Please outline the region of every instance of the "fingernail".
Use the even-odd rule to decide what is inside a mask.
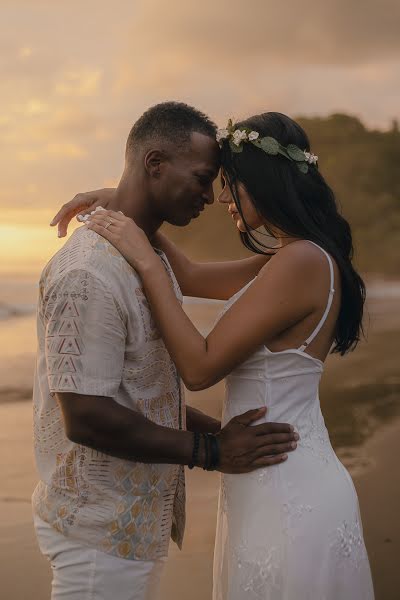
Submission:
[[[300,438],[300,437],[296,432],[294,435],[295,440],[299,440]]]
[[[291,446],[294,450],[297,446],[296,442],[292,442],[291,445]]]
[[[282,456],[282,460],[286,460],[288,457],[286,454]]]
[[[55,220],[54,219],[50,222],[50,226],[54,226],[55,224]]]
[[[60,238],[61,238],[61,234],[58,230],[57,237]]]
[[[290,430],[293,431],[294,431],[294,427],[292,426],[290,426]]]

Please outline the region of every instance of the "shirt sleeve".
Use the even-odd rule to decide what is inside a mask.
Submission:
[[[115,397],[121,382],[126,342],[126,315],[107,285],[88,271],[75,270],[69,272],[52,285],[44,298],[43,315],[45,328],[46,364],[50,392],[70,392],[88,395]]]

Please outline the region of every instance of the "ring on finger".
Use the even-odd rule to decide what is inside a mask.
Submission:
[[[103,227],[106,229],[108,229],[109,226],[113,224],[113,220],[111,218],[106,225]]]

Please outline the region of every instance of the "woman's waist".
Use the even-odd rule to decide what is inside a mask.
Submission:
[[[266,408],[267,412],[259,422],[283,422],[291,424],[304,433],[309,432],[312,423],[324,424],[320,408],[318,389],[304,391],[299,389],[291,394],[281,390],[272,394],[268,386],[258,385],[252,385],[241,388],[232,389],[227,387],[225,397],[223,409],[223,419],[224,423],[236,416],[253,409]]]
[[[244,505],[255,504],[247,514],[260,509],[267,510],[267,503],[276,501],[282,508],[289,498],[293,503],[302,505],[307,504],[314,505],[317,500],[320,507],[326,502],[321,502],[321,496],[325,495],[327,499],[333,500],[336,493],[336,501],[343,494],[354,496],[354,486],[347,470],[338,458],[330,444],[323,449],[317,446],[309,447],[299,447],[289,454],[288,458],[284,463],[259,469],[242,475],[223,475],[223,488],[227,499],[234,494],[239,502],[238,507],[241,511]],[[261,500],[258,494],[262,494]]]

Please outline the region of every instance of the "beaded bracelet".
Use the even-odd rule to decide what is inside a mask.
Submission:
[[[200,443],[200,434],[194,431],[193,436],[193,446],[192,457],[191,461],[188,465],[189,469],[193,469],[198,463],[198,458]]]
[[[204,463],[203,470],[207,470],[208,469],[209,459],[209,445],[208,441],[207,434],[202,434],[202,437],[204,441],[204,446],[205,458]]]
[[[216,436],[212,434],[210,434],[211,453],[210,468],[209,470],[214,470],[218,467],[219,463],[219,447],[218,440]]]
[[[206,455],[204,470],[211,471],[215,470],[218,467],[220,458],[219,453],[219,444],[216,436],[213,434],[207,433],[209,434],[204,434],[205,441]]]

